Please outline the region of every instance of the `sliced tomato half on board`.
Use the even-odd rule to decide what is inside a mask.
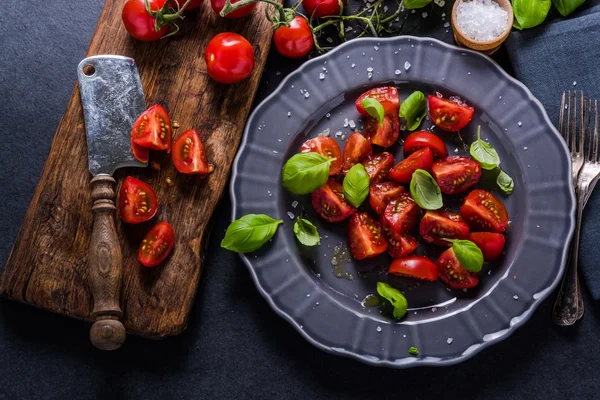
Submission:
[[[170,117],[164,108],[157,104],[151,107],[142,113],[135,122],[132,129],[132,138],[133,142],[140,146],[156,150],[166,150],[170,153],[172,145],[172,129]]]
[[[206,174],[211,173],[215,167],[207,162],[205,148],[198,134],[195,130],[188,130],[179,136],[175,141],[173,147],[173,154],[172,154],[174,165],[179,172],[187,174]]]
[[[141,223],[149,220],[154,217],[158,209],[158,203],[155,191],[146,183],[130,176],[124,179],[119,192],[119,216],[125,223],[136,224]]]
[[[337,175],[342,170],[342,158],[340,149],[338,144],[333,138],[324,136],[319,136],[315,138],[307,140],[301,147],[300,152],[315,152],[330,159],[336,159],[331,162],[329,174],[330,176]]]
[[[134,156],[138,161],[145,163],[149,161],[149,149],[141,146],[137,144],[133,141],[133,138],[131,138],[131,149]]]
[[[145,267],[153,267],[162,263],[169,255],[174,248],[175,234],[173,228],[166,222],[158,222],[148,233],[143,240],[138,251],[138,259]]]

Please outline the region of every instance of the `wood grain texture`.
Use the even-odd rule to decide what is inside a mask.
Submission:
[[[129,333],[156,338],[178,334],[185,329],[202,268],[204,243],[208,237],[210,218],[225,188],[230,170],[267,56],[271,41],[272,27],[264,17],[264,3],[260,4],[250,17],[240,20],[225,20],[215,15],[206,1],[200,9],[189,13],[181,24],[181,32],[175,37],[151,43],[137,42],[126,33],[121,21],[122,0],[107,0],[86,56],[102,54],[117,54],[132,57],[136,60],[148,105],[160,103],[181,126],[174,136],[194,127],[204,141],[209,161],[215,164],[215,171],[207,177],[187,176],[177,173],[169,157],[162,153],[153,153],[150,158],[159,162],[160,168],[118,170],[114,177],[120,185],[125,176],[132,175],[148,183],[156,190],[159,200],[159,214],[150,222],[135,226],[126,226],[117,219],[116,226],[123,256],[123,274],[121,307],[123,311],[122,321]],[[75,87],[65,113],[58,127],[40,179],[0,281],[0,295],[68,316],[88,320],[92,320],[93,302],[89,285],[88,250],[92,228],[91,199],[84,123],[78,88]],[[238,32],[254,44],[256,65],[252,75],[243,82],[229,86],[216,83],[208,77],[203,56],[204,49],[214,34],[224,31]],[[158,221],[168,221],[176,231],[175,249],[163,266],[150,269],[137,263],[137,249],[146,232]],[[166,184],[167,177],[174,181],[173,187]]]

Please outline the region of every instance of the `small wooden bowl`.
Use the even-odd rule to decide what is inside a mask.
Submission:
[[[508,36],[512,28],[514,16],[512,6],[510,0],[493,0],[501,6],[501,7],[508,12],[507,25],[503,33],[497,38],[491,41],[479,41],[473,40],[461,31],[456,22],[457,7],[462,0],[456,0],[452,10],[451,22],[454,33],[454,38],[458,45],[470,48],[484,53],[490,55],[496,52],[504,41]]]

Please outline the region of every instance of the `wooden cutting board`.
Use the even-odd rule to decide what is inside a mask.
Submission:
[[[120,169],[114,177],[120,184],[128,174],[149,183],[156,190],[159,201],[159,211],[156,218],[139,226],[126,226],[117,219],[117,227],[124,259],[122,290],[123,323],[129,333],[155,338],[160,338],[181,333],[186,327],[202,268],[204,247],[210,230],[210,219],[227,183],[231,165],[263,70],[271,42],[272,26],[264,16],[264,3],[260,3],[251,16],[240,20],[228,20],[217,17],[206,0],[200,9],[189,12],[180,24],[181,30],[177,36],[150,43],[137,41],[128,35],[121,21],[122,0],[107,0],[86,56],[115,53],[136,59],[148,106],[160,102],[180,125],[174,136],[193,128],[199,132],[205,144],[208,158],[217,168],[207,177],[187,176],[177,173],[169,156],[159,153],[151,154],[151,159],[159,163],[160,167]],[[0,281],[0,295],[73,318],[91,320],[92,298],[88,285],[87,253],[92,227],[92,219],[85,129],[78,87],[76,86],[57,130],[40,179]],[[203,53],[212,36],[225,31],[240,33],[254,45],[256,64],[252,75],[243,82],[233,85],[221,85],[207,76]],[[176,229],[175,251],[164,265],[151,269],[143,267],[136,261],[137,249],[144,235],[158,221],[167,221]],[[173,187],[166,183],[167,177],[174,181]]]

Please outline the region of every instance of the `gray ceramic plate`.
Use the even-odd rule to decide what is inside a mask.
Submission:
[[[527,320],[533,311],[558,283],[566,259],[567,247],[574,225],[574,201],[570,181],[571,171],[567,150],[541,105],[523,85],[509,76],[486,56],[431,39],[404,36],[395,38],[352,40],[327,54],[309,61],[285,79],[276,91],[257,107],[247,123],[243,142],[234,164],[231,190],[234,220],[248,213],[264,213],[284,221],[272,241],[256,252],[242,256],[259,290],[276,312],[286,319],[308,340],[321,349],[371,364],[395,367],[454,364],[468,358],[489,345],[506,337]],[[482,126],[483,137],[499,152],[503,167],[514,179],[516,188],[512,196],[502,197],[511,218],[504,255],[500,262],[483,266],[479,288],[467,291],[451,291],[440,282],[425,282],[389,276],[384,272],[391,260],[386,254],[366,262],[348,261],[343,267],[354,279],[336,278],[331,262],[335,246],[346,243],[345,224],[328,224],[318,218],[310,204],[310,196],[293,196],[281,187],[281,170],[285,161],[298,150],[303,141],[328,128],[343,149],[344,137],[363,124],[352,102],[366,89],[387,84],[397,84],[402,100],[414,90],[460,96],[476,109],[473,121],[462,131],[468,144],[474,139],[478,125]],[[363,307],[361,302],[366,295],[375,292],[375,282],[387,281],[405,292],[410,308],[402,322],[395,322],[386,307]],[[304,215],[317,225],[322,238],[320,247],[304,249],[294,238],[292,216]],[[465,154],[454,134],[444,134],[450,154]],[[418,251],[435,258],[440,250],[421,245]],[[491,180],[482,179],[478,186],[498,193]],[[403,149],[398,145],[390,150],[400,161]],[[419,356],[408,355],[410,346],[418,347]],[[459,199],[447,201],[447,206],[456,209]],[[431,122],[425,121],[421,128],[431,128]]]

